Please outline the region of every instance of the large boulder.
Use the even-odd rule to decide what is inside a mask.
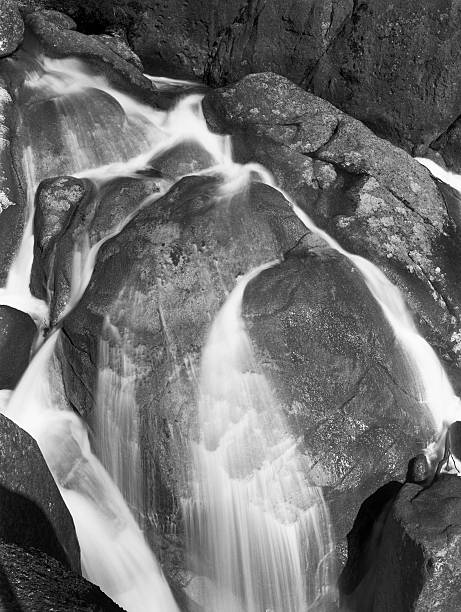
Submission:
[[[379,138],[364,125],[323,100],[301,89],[284,77],[265,73],[247,76],[235,85],[209,93],[204,100],[204,111],[210,125],[214,130],[233,134],[238,161],[257,161],[267,166],[278,182],[308,213],[320,227],[326,230],[350,251],[366,257],[378,265],[403,292],[423,332],[448,365],[459,363],[459,338],[461,293],[458,267],[453,264],[461,247],[459,232],[442,196],[427,170],[402,150]]]
[[[409,458],[424,447],[432,434],[429,416],[421,413],[393,335],[356,269],[324,245],[304,227],[280,193],[264,184],[254,183],[229,199],[215,178],[194,176],[181,180],[162,198],[147,206],[117,235],[101,248],[91,280],[77,307],[65,317],[59,353],[68,401],[97,428],[105,417],[112,428],[117,414],[130,410],[125,432],[114,446],[127,444],[139,450],[136,466],[144,476],[141,500],[132,494],[132,483],[121,483],[124,494],[142,504],[137,509],[153,545],[171,579],[184,585],[183,531],[179,500],[190,496],[191,443],[197,436],[195,378],[211,321],[240,274],[284,255],[286,261],[257,279],[246,289],[245,314],[257,355],[295,432],[302,431],[306,446],[318,462],[317,476],[331,504],[339,541],[346,535],[361,499],[386,480],[403,475]]]
[[[73,407],[93,423],[103,416],[130,411],[129,427],[119,442],[139,449],[143,491],[140,512],[154,547],[169,572],[174,565],[176,575],[182,563],[173,549],[172,520],[176,525],[179,537],[183,533],[178,499],[189,496],[191,455],[190,443],[196,435],[196,391],[193,372],[198,371],[201,352],[212,319],[239,275],[262,263],[275,259],[290,249],[307,233],[280,194],[259,183],[230,200],[221,194],[219,180],[205,177],[188,177],[179,182],[162,198],[144,209],[121,232],[101,248],[90,284],[76,308],[64,319],[60,353],[67,396]],[[160,532],[161,540],[155,537],[155,522]],[[131,483],[127,483],[126,495],[129,499]],[[106,379],[112,384],[104,386]]]
[[[318,95],[329,100],[346,112],[363,121],[377,133],[411,150],[415,147],[426,148],[451,127],[461,113],[461,89],[455,77],[461,65],[460,35],[461,9],[458,0],[443,0],[435,5],[431,0],[400,0],[386,4],[378,0],[363,0],[355,3],[352,15],[310,74],[301,82]]]
[[[256,356],[293,431],[302,434],[306,451],[313,466],[310,475],[313,481],[324,488],[324,495],[330,507],[335,534],[339,543],[347,535],[362,500],[380,485],[392,479],[404,479],[408,460],[425,446],[432,434],[431,417],[418,403],[418,393],[400,350],[380,308],[368,291],[361,275],[347,259],[319,242],[307,250],[292,252],[280,264],[261,273],[246,287],[243,303],[243,313]]]
[[[45,553],[76,572],[80,572],[80,551],[72,518],[49,471],[44,459],[35,441],[32,437],[6,417],[0,414],[0,540],[27,548],[33,548]]]
[[[3,0],[0,9],[0,58],[9,55],[14,52],[21,43],[23,39],[24,31],[24,25],[16,0]]]
[[[0,389],[14,389],[29,363],[31,348],[37,332],[35,324],[29,315],[21,311],[6,305],[0,305]]]
[[[461,595],[459,587],[461,569],[459,561],[461,550],[461,480],[457,476],[444,474],[426,489],[416,484],[407,484],[398,491],[398,487],[394,487],[390,495],[375,494],[376,499],[381,498],[381,509],[369,499],[364,504],[349,537],[349,559],[361,558],[361,563],[348,563],[340,580],[344,606],[352,612],[382,612],[390,610],[426,612],[457,610],[461,605]],[[357,536],[362,529],[362,537]],[[370,513],[372,506],[376,511]]]
[[[0,540],[0,605],[2,610],[20,610],[24,612],[67,612],[71,610],[75,612],[122,612],[122,609],[113,602],[96,586],[87,581],[50,556],[32,548],[26,549]]]

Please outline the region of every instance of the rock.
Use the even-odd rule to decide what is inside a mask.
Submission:
[[[0,58],[7,56],[14,52],[22,42],[24,33],[24,25],[16,0],[2,0],[2,4],[0,8]]]
[[[38,11],[26,15],[26,25],[36,37],[44,51],[52,57],[61,57],[76,56],[86,60],[97,74],[102,74],[116,87],[155,105],[157,101],[157,96],[152,84],[133,64],[125,60],[108,45],[95,38],[73,30],[65,29],[56,24],[55,20],[50,21],[44,13]]]
[[[377,536],[361,568],[351,568],[347,580],[342,580],[344,605],[352,612],[366,610],[372,612],[395,610],[422,612],[457,610],[461,605],[461,596],[459,588],[460,573],[461,531],[460,513],[461,497],[461,480],[456,476],[444,474],[429,487],[425,489],[415,484],[406,484],[388,508],[379,517],[379,526],[375,523],[373,527]],[[358,516],[353,532],[360,528]]]
[[[457,267],[452,264],[460,250],[460,234],[442,196],[426,170],[402,150],[379,138],[362,124],[325,101],[301,89],[281,76],[263,73],[246,77],[235,85],[209,93],[204,99],[204,109],[207,120],[214,130],[230,133],[234,136],[236,156],[240,162],[257,161],[267,166],[282,187],[304,208],[317,224],[336,238],[342,246],[373,261],[404,293],[422,331],[447,364],[460,364],[457,340],[460,323],[460,279]]]
[[[433,434],[429,415],[418,405],[418,394],[392,333],[379,307],[369,293],[361,275],[348,260],[322,245],[289,253],[283,262],[263,272],[247,286],[244,296],[243,313],[256,357],[293,431],[303,436],[305,450],[313,466],[309,474],[313,482],[324,488],[324,495],[330,507],[334,533],[339,543],[346,535],[362,500],[379,486],[392,479],[404,478],[408,460],[424,447]]]
[[[0,305],[0,389],[14,389],[29,363],[31,348],[37,332],[37,328],[30,316],[21,311],[6,305]]]
[[[16,110],[6,82],[0,74],[0,166],[2,170],[0,176],[0,287],[5,285],[9,269],[21,240],[24,220],[25,200],[21,187],[18,181],[12,153],[12,129],[16,121]]]
[[[67,228],[77,207],[91,192],[91,184],[87,181],[70,177],[60,177],[53,179],[47,179],[41,182],[36,192],[34,224],[34,257],[30,282],[32,294],[40,299],[47,300],[54,289],[50,284],[52,284],[54,260],[56,244],[60,236]]]
[[[72,18],[65,14],[56,10],[44,9],[40,10],[40,14],[48,21],[52,23],[61,29],[76,30],[77,26],[76,22]]]
[[[140,59],[129,46],[128,43],[119,36],[112,35],[100,35],[93,37],[107,46],[124,60],[133,65],[140,73],[144,72],[144,68]]]
[[[272,260],[293,247],[307,232],[280,195],[264,185],[256,184],[230,201],[219,195],[217,179],[197,176],[183,179],[163,197],[145,208],[120,233],[101,248],[90,284],[76,308],[64,319],[60,356],[68,400],[88,420],[94,422],[98,411],[113,410],[114,398],[104,392],[103,379],[98,376],[97,365],[103,363],[105,375],[123,385],[125,397],[124,409],[131,411],[130,423],[136,423],[140,434],[130,444],[139,444],[144,504],[139,510],[154,548],[173,582],[187,580],[183,567],[183,529],[178,499],[189,495],[190,443],[196,434],[196,394],[193,372],[198,369],[201,351],[212,319],[239,275],[264,262]],[[171,521],[176,523],[177,536],[172,536]],[[158,516],[155,526],[147,517]],[[130,394],[127,385],[133,380]]]
[[[353,5],[352,0],[296,0],[289,2],[277,1],[268,3],[260,1],[240,4],[241,8],[237,16],[219,32],[213,45],[207,67],[206,77],[214,85],[221,85],[233,82],[252,72],[273,71],[299,82],[313,70],[350,18]]]
[[[65,207],[76,195],[76,200],[72,202],[72,214],[64,218],[66,224],[47,249],[43,251],[36,250],[32,269],[31,288],[36,297],[48,298],[50,309],[50,321],[53,326],[62,315],[69,302],[72,288],[75,292],[85,275],[85,269],[75,267],[76,257],[85,256],[87,252],[99,242],[106,239],[130,218],[149,196],[154,196],[159,189],[159,180],[141,176],[137,178],[119,178],[111,180],[99,188],[86,181],[72,180],[61,187],[61,178],[46,182],[44,187],[45,191],[39,190],[38,199],[49,198],[49,207],[55,210],[64,203]],[[50,233],[52,219],[44,219],[43,231]]]
[[[35,441],[32,437],[4,416],[0,414],[0,540],[23,547],[36,549],[54,558],[76,572],[80,572],[80,549],[76,536],[73,521]]]
[[[461,90],[453,76],[457,74],[461,65],[460,36],[461,10],[456,0],[444,0],[435,7],[430,0],[399,0],[390,5],[379,0],[366,0],[355,3],[352,14],[312,71],[301,83],[318,95],[329,100],[344,111],[361,120],[378,134],[411,151],[415,145],[428,146],[449,128],[461,114]]]
[[[24,549],[16,545],[0,541],[0,603],[3,610],[20,610],[24,612],[69,612],[120,612],[123,610],[113,602],[97,587],[71,571],[52,557],[33,549]]]

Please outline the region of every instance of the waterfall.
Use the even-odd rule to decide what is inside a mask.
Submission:
[[[320,488],[308,482],[309,462],[298,447],[298,441],[291,433],[264,377],[258,370],[240,312],[245,286],[271,263],[260,267],[241,278],[214,320],[203,352],[199,380],[199,420],[202,436],[195,448],[195,488],[192,501],[185,502],[184,506],[192,556],[200,556],[199,568],[211,579],[212,585],[204,586],[198,600],[207,612],[256,612],[265,611],[301,612],[308,609],[324,609],[325,604],[334,600],[333,578],[334,572],[333,544],[328,513]]]
[[[192,499],[182,500],[193,570],[198,577],[197,597],[206,612],[303,612],[314,609],[322,612],[335,602],[333,538],[328,511],[320,488],[309,481],[310,453],[291,431],[255,358],[240,314],[246,285],[270,264],[266,264],[240,278],[212,323],[202,354],[197,390],[200,439],[193,447]],[[281,193],[303,224],[356,267],[393,330],[412,372],[422,410],[428,410],[439,433],[459,416],[459,402],[435,353],[419,334],[400,292],[373,263],[346,251],[314,223],[285,192],[278,188],[269,172],[259,164],[234,164],[230,138],[210,133],[202,112],[200,94],[190,92],[167,111],[153,109],[112,88],[105,78],[90,75],[80,60],[40,57],[25,79],[24,88],[27,95],[46,102],[56,111],[58,134],[64,150],[57,168],[36,150],[33,129],[22,116],[24,144],[22,173],[27,194],[27,213],[23,239],[9,273],[7,286],[0,290],[0,300],[30,313],[41,326],[47,323],[47,306],[30,294],[29,281],[33,255],[33,223],[35,191],[40,182],[58,172],[92,180],[96,190],[114,178],[132,176],[152,170],[156,159],[182,143],[195,142],[209,155],[209,166],[194,173],[223,177],[216,197],[230,197],[254,181],[262,181]],[[114,350],[107,337],[118,332],[107,317],[101,336],[94,425],[96,457],[90,446],[87,429],[78,416],[68,409],[54,352],[60,332],[55,330],[37,353],[11,397],[1,397],[2,412],[30,433],[37,441],[73,517],[81,549],[85,575],[128,611],[174,612],[178,610],[159,565],[128,507],[139,519],[144,504],[140,478],[140,435],[135,394],[136,364],[130,361],[122,343]],[[162,178],[158,192],[133,206],[132,212],[97,243],[91,245],[88,233],[74,245],[71,293],[63,318],[77,305],[89,283],[102,244],[119,233],[142,207],[151,205],[184,175]],[[163,90],[190,89],[192,84],[151,77]]]
[[[35,356],[2,412],[31,435],[36,440],[66,504],[72,515],[81,549],[83,575],[101,587],[104,592],[129,612],[177,612],[177,607],[161,570],[119,491],[91,450],[86,428],[80,418],[65,406],[59,387],[59,380],[53,360],[53,354],[60,332],[56,331],[49,338]]]

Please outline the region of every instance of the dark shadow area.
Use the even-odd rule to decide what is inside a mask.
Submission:
[[[33,548],[41,551],[61,562],[65,567],[71,568],[66,554],[58,539],[51,523],[45,514],[36,503],[24,496],[8,489],[0,484],[0,539],[7,543],[15,544],[24,549]]]
[[[362,504],[350,532],[347,537],[348,545],[348,559],[339,579],[338,584],[342,600],[346,596],[351,595],[371,569],[375,554],[380,545],[383,533],[384,524],[392,504],[403,485],[399,482],[393,481],[381,487]]]
[[[3,612],[22,612],[23,608],[21,607],[6,573],[3,568],[2,562],[0,565],[0,609]]]

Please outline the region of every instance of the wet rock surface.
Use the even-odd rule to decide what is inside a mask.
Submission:
[[[362,500],[380,485],[391,479],[403,478],[409,458],[430,439],[432,430],[429,417],[418,403],[417,389],[413,389],[406,364],[379,307],[369,293],[359,272],[344,258],[320,243],[307,251],[290,254],[284,262],[262,273],[248,285],[244,295],[243,313],[257,359],[293,431],[302,434],[312,467],[308,477],[324,488],[324,495],[330,507],[336,537],[339,542],[351,528],[351,517],[355,515]]]
[[[0,500],[0,540],[23,547],[36,549],[56,559],[76,572],[80,572],[80,549],[76,536],[73,521],[36,443],[32,437],[6,417],[1,414],[0,419],[0,485],[1,489]]]
[[[124,374],[116,360],[122,355],[136,373],[134,392],[135,405],[133,418],[139,422],[142,470],[146,494],[144,514],[148,516],[155,507],[161,522],[159,526],[169,549],[158,550],[159,542],[154,540],[155,551],[177,572],[178,560],[170,557],[175,540],[168,525],[174,520],[181,534],[181,520],[178,506],[180,497],[188,494],[191,455],[190,444],[196,435],[196,390],[195,377],[199,367],[200,355],[212,318],[224,301],[226,292],[234,286],[236,277],[263,263],[274,259],[294,246],[307,232],[278,193],[263,185],[254,184],[247,195],[238,195],[231,201],[219,195],[219,183],[207,177],[189,177],[181,181],[162,198],[140,212],[122,232],[102,247],[91,282],[77,307],[64,321],[61,354],[67,396],[74,407],[89,420],[97,409],[97,369],[101,348],[94,339],[99,337],[107,343],[112,357],[106,365],[120,378]]]
[[[26,549],[0,540],[0,602],[3,610],[20,610],[24,612],[70,612],[122,612],[121,608],[114,603],[97,587],[71,571],[52,557],[32,548]]]
[[[365,126],[325,101],[301,89],[281,76],[263,73],[246,77],[235,85],[211,92],[204,100],[205,114],[212,129],[234,134],[236,154],[241,161],[255,160],[266,165],[279,183],[309,214],[321,228],[325,229],[347,249],[369,259],[379,266],[404,293],[425,335],[446,362],[458,364],[458,331],[460,327],[460,303],[458,268],[454,264],[461,247],[456,218],[425,168],[400,149],[377,137]]]
[[[350,555],[356,553],[362,558],[362,566],[348,564],[341,579],[344,603],[350,611],[416,610],[420,612],[457,610],[461,604],[461,595],[459,589],[459,564],[461,527],[460,523],[461,481],[457,476],[443,474],[429,487],[424,489],[416,484],[407,484],[403,486],[394,501],[389,500],[386,508],[371,521],[374,538],[368,538],[360,543],[360,539],[356,537],[365,517],[359,515],[349,538]],[[368,499],[362,509],[369,503]]]

